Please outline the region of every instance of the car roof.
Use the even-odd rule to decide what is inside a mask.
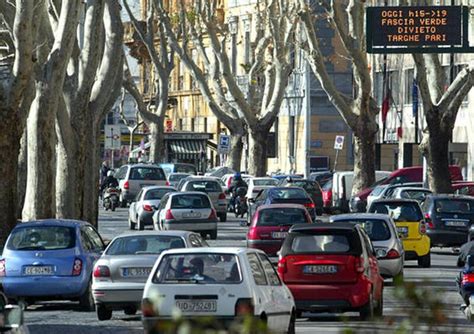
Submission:
[[[470,200],[474,200],[474,198],[471,196],[462,195],[454,194],[433,194],[429,196],[432,199],[461,199]]]
[[[299,204],[283,203],[279,204],[270,204],[262,205],[257,208],[257,211],[260,211],[265,209],[269,209],[288,208],[293,208],[302,209],[306,210],[306,209],[303,205]]]
[[[417,187],[412,187],[406,186],[408,187],[399,187],[395,190],[399,191],[408,190],[423,191],[427,191],[432,192],[431,190],[427,188]]]
[[[330,216],[330,221],[334,220],[338,221],[339,220],[360,219],[382,219],[387,221],[390,220],[390,216],[386,214],[374,213],[348,213],[350,214],[346,214],[334,215]]]
[[[387,184],[387,187],[392,188],[406,187],[419,185],[421,184],[422,186],[423,182],[407,182],[405,183]]]
[[[87,222],[78,220],[68,219],[42,219],[38,220],[34,220],[22,222],[16,225],[16,227],[40,226],[60,226],[71,227],[71,225],[75,227],[85,226],[86,225],[91,225]]]
[[[168,174],[171,175],[181,175],[192,176],[193,174],[182,172],[172,172]]]
[[[189,235],[190,234],[196,234],[195,232],[178,230],[171,230],[167,231],[147,231],[127,232],[123,233],[115,237],[114,239],[118,238],[127,237],[151,236],[174,236],[185,237]]]
[[[131,164],[127,165],[130,166],[132,168],[144,168],[142,167],[149,168],[155,168],[162,169],[161,167],[156,165],[150,164],[145,164],[142,163],[138,164]]]
[[[198,247],[196,248],[185,248],[173,249],[167,250],[162,252],[162,254],[171,254],[194,253],[222,253],[226,254],[230,253],[235,254],[241,254],[246,253],[250,251],[256,251],[263,252],[258,250],[245,247]]]
[[[187,178],[186,179],[187,182],[192,181],[217,181],[218,179],[218,177],[206,176],[194,176],[194,175]]]
[[[416,200],[412,199],[405,199],[401,198],[403,199],[378,199],[373,201],[372,204],[381,203],[388,203],[386,204],[395,203],[420,203]]]
[[[208,196],[205,192],[195,191],[185,191],[183,192],[177,192],[169,193],[170,197],[185,195],[203,195]]]
[[[170,186],[164,186],[157,185],[153,186],[146,186],[141,188],[146,191],[158,189],[165,189],[178,190],[174,187]]]
[[[309,231],[315,231],[322,230],[320,231],[328,230],[353,231],[357,229],[356,225],[344,223],[334,222],[336,223],[328,224],[297,224],[293,225],[290,229],[290,232]]]
[[[276,191],[281,190],[296,189],[304,191],[304,189],[300,187],[294,186],[280,186],[276,187],[268,188],[270,192],[271,190],[272,192]]]

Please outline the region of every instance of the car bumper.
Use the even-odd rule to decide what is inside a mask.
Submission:
[[[263,251],[268,255],[276,255],[277,253],[281,248],[284,239],[280,240],[247,240],[247,246],[248,248],[259,249]]]
[[[441,247],[451,247],[460,246],[468,241],[468,230],[462,231],[435,230],[428,229],[427,234],[431,241],[431,248],[436,246]]]
[[[57,298],[75,298],[80,296],[87,290],[88,282],[84,275],[80,276],[45,276],[41,277],[37,276],[33,277],[3,277],[2,282],[3,289],[8,298],[29,297],[38,297],[38,299]]]
[[[404,262],[402,257],[394,259],[379,259],[378,261],[380,273],[381,276],[386,277],[393,277],[397,275],[402,272],[403,272],[403,264]]]
[[[410,259],[411,257],[412,256],[407,257],[407,253],[410,254],[414,254],[418,257],[426,255],[430,252],[430,239],[427,235],[423,235],[420,239],[402,239],[403,249],[404,247],[405,253],[405,259]]]
[[[95,283],[95,281],[92,287],[93,292],[94,300],[96,304],[133,304],[140,305],[142,299],[145,283],[113,283],[105,282]]]
[[[165,230],[176,230],[195,231],[199,232],[200,231],[210,231],[217,230],[217,221],[210,222],[208,221],[200,221],[186,220],[185,222],[177,221],[166,221],[162,224]]]
[[[357,282],[344,284],[320,284],[316,285],[306,284],[287,284],[294,297],[297,310],[302,311],[311,311],[315,312],[332,311],[341,311],[356,310],[363,306],[368,302],[370,293],[370,285],[369,281],[359,280]]]
[[[154,212],[141,212],[139,216],[140,221],[144,223],[144,225],[153,225],[153,216]]]
[[[182,321],[189,321],[193,328],[202,328],[203,324],[208,324],[208,327],[217,328],[228,328],[235,323],[242,319],[233,315],[229,316],[210,315],[208,316],[182,317],[178,319]],[[144,329],[144,333],[158,333],[165,332],[165,329],[173,328],[169,326],[175,325],[177,320],[172,317],[164,316],[158,317],[142,317],[142,322]],[[210,322],[210,317],[212,317],[212,321]]]
[[[128,191],[122,190],[122,199],[127,201],[129,202],[133,201],[136,197],[136,194],[134,193],[132,193]]]
[[[222,214],[227,213],[228,202],[222,202],[216,205],[215,206],[216,211],[218,214]]]

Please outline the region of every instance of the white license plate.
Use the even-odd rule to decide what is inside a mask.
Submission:
[[[201,213],[195,212],[190,212],[188,213],[183,213],[183,218],[199,218],[201,217]]]
[[[303,267],[303,273],[310,274],[333,274],[337,273],[338,270],[336,265],[307,265]]]
[[[137,268],[124,268],[123,271],[123,276],[126,277],[148,277],[151,271],[151,268],[147,267],[139,267]]]
[[[183,312],[216,312],[217,308],[217,301],[201,300],[184,300],[180,301],[176,301],[176,306]]]
[[[445,224],[446,226],[461,227],[465,227],[466,225],[467,224],[463,221],[446,221]]]
[[[289,232],[272,232],[272,238],[277,239],[283,239],[287,237],[288,233]]]
[[[25,267],[24,268],[24,275],[51,275],[54,273],[54,269],[53,266],[27,266]]]
[[[397,227],[397,230],[400,237],[407,237],[408,235],[408,227]]]

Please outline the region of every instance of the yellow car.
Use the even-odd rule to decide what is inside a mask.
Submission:
[[[392,217],[396,224],[399,235],[402,241],[405,252],[405,260],[417,260],[419,267],[427,268],[431,266],[430,239],[426,233],[426,227],[422,212],[418,202],[410,199],[386,199],[373,201],[368,211],[372,213],[386,214]]]

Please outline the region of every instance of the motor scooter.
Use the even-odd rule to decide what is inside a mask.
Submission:
[[[238,187],[235,191],[234,209],[235,217],[243,217],[247,213],[248,209],[246,194],[248,189],[247,187]]]
[[[115,208],[119,206],[119,201],[120,189],[115,187],[109,187],[104,190],[103,199],[103,206],[106,211],[110,209],[111,211],[115,211]]]
[[[468,255],[464,266],[459,274],[456,279],[456,283],[458,287],[458,291],[463,299],[465,304],[460,307],[465,313],[470,321],[474,321],[474,255]]]

